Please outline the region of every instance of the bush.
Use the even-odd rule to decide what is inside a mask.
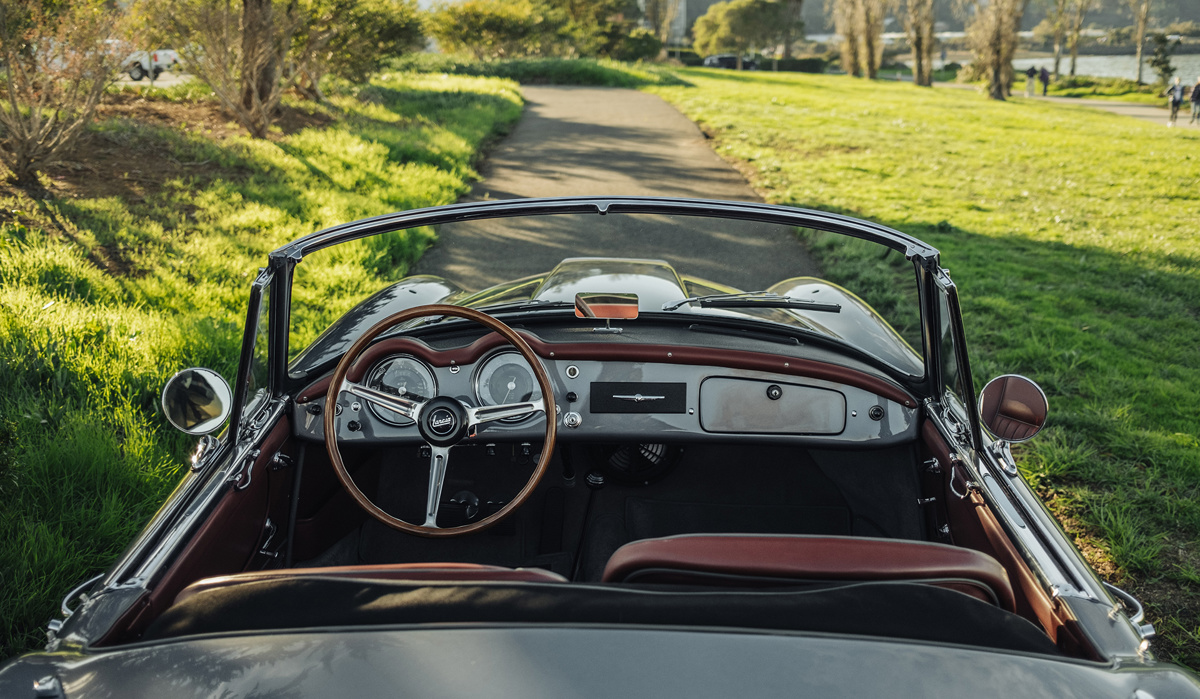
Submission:
[[[461,3],[443,5],[430,15],[429,29],[444,50],[471,54],[476,59],[524,56],[539,53],[561,26],[541,12],[540,8],[527,0],[504,2],[497,0],[468,0]]]
[[[648,85],[677,85],[685,83],[668,70],[640,63],[632,64],[606,59],[529,58],[494,60],[477,60],[466,57],[425,53],[406,56],[393,61],[390,66],[395,70],[422,73],[441,73],[487,77],[499,77],[511,79],[523,84],[553,84],[622,87],[638,87]]]
[[[1195,38],[1200,37],[1200,23],[1190,20],[1171,23],[1164,28],[1164,33],[1168,35],[1176,35]]]
[[[826,60],[820,57],[800,57],[778,60],[778,70],[782,71],[812,73],[824,73],[828,64]]]
[[[637,28],[619,40],[613,50],[611,57],[621,61],[638,61],[656,58],[662,49],[662,42],[654,32],[643,28]]]
[[[668,48],[668,55],[680,61],[685,66],[694,67],[703,65],[703,57],[690,48]]]

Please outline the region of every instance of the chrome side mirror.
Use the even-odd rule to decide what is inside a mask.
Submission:
[[[218,430],[229,416],[232,408],[232,392],[227,382],[217,372],[204,368],[190,368],[179,372],[169,379],[164,388],[161,401],[164,413],[171,424],[182,432],[193,435],[204,435]]]
[[[1028,378],[1018,375],[1004,375],[991,380],[982,390],[979,399],[979,407],[981,420],[991,434],[997,438],[1009,442],[1023,442],[1032,438],[1043,428],[1048,412],[1048,403],[1045,395],[1038,385]]]

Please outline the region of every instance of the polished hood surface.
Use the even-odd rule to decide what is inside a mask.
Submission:
[[[1022,654],[989,652],[962,647],[841,637],[660,629],[505,627],[489,628],[365,630],[187,639],[86,656],[40,655],[0,672],[0,696],[32,696],[32,676],[57,675],[67,697],[93,699],[140,697],[293,697],[298,699],[334,697],[711,697],[752,696],[889,697],[958,697],[966,693],[975,699],[1041,697],[1092,699],[1194,695],[1199,687],[1177,669],[1112,671],[1110,667]]]

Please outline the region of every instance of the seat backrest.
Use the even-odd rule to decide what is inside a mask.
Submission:
[[[246,572],[223,576],[210,577],[191,583],[176,596],[175,603],[179,603],[202,591],[257,581],[299,577],[353,578],[359,579],[428,581],[499,582],[566,582],[565,578],[553,572],[536,568],[512,568],[464,563],[409,563],[401,564],[361,565],[309,568],[278,569]]]
[[[805,582],[868,581],[902,581],[926,583],[956,590],[1015,612],[1015,597],[1005,569],[992,557],[971,549],[919,541],[850,537],[789,535],[730,535],[685,535],[635,541],[621,547],[610,557],[603,574],[603,582],[629,582],[683,585],[736,586],[788,585]]]

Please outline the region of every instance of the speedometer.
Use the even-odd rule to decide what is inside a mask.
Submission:
[[[407,355],[395,355],[387,358],[378,363],[371,371],[366,382],[367,387],[422,402],[429,400],[435,395],[436,383],[431,370],[419,360]],[[395,426],[412,425],[413,421],[399,414],[368,402],[371,412],[382,421]]]
[[[533,371],[526,360],[517,352],[503,352],[490,357],[480,366],[475,379],[476,395],[482,405],[491,406],[541,399],[541,392]],[[529,416],[521,416],[509,419],[504,422],[516,422],[525,419]]]

